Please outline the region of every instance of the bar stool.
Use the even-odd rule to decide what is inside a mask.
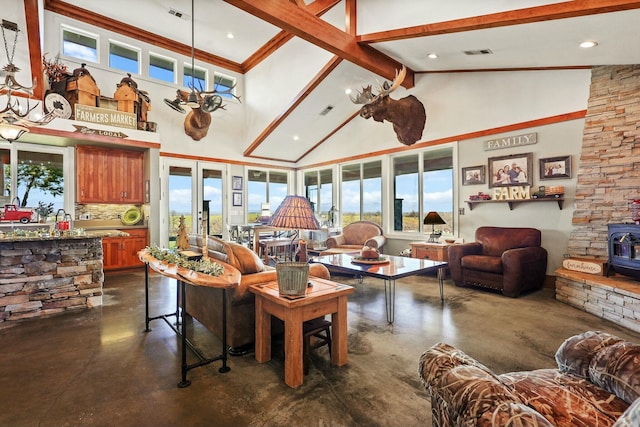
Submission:
[[[317,318],[303,323],[303,341],[304,375],[309,374],[310,355],[310,351],[318,348],[324,345],[327,345],[329,350],[329,356],[331,356],[331,331],[330,333],[331,322],[323,318]],[[312,344],[311,341],[312,337],[316,338]]]

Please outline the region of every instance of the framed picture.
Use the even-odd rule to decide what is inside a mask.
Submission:
[[[242,206],[242,193],[238,192],[234,192],[232,193],[233,199],[232,203],[233,205],[234,206]]]
[[[564,178],[571,178],[571,157],[570,155],[564,156],[539,159],[540,167],[540,180],[544,180]]]
[[[243,178],[240,176],[233,176],[232,179],[232,190],[242,190],[243,182]]]
[[[489,187],[513,186],[532,185],[532,178],[531,174],[533,165],[532,158],[532,153],[525,153],[506,156],[496,157],[492,157],[488,159],[489,177]]]
[[[484,164],[479,166],[475,166],[467,167],[462,168],[462,184],[465,185],[486,184],[485,168]]]

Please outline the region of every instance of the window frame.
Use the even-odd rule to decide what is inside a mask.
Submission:
[[[142,65],[141,61],[142,55],[142,49],[123,42],[118,41],[113,39],[108,39],[108,55],[107,66],[111,69],[116,70],[123,71],[127,73],[131,72],[130,70],[116,67],[111,64],[111,60],[112,56],[111,47],[114,46],[120,49],[130,51],[136,54],[136,58],[137,72],[131,74],[141,75],[141,69]],[[116,56],[123,56],[113,54]]]
[[[91,62],[99,65],[101,56],[101,39],[99,35],[95,33],[64,24],[60,24],[60,31],[59,35],[60,39],[60,51],[62,57],[75,61],[83,61]],[[65,53],[65,32],[73,33],[79,36],[86,37],[95,40],[96,44],[95,50],[96,56],[95,61],[91,59],[77,56],[73,56]],[[79,45],[83,47],[87,45]]]

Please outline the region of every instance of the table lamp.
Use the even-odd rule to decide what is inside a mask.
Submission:
[[[432,231],[429,238],[428,242],[434,243],[438,237],[442,234],[441,232],[435,233],[435,224],[447,224],[438,213],[434,211],[430,211],[424,218],[423,224],[428,225],[432,225]]]
[[[316,230],[320,228],[320,225],[309,202],[305,197],[294,195],[288,195],[272,215],[268,225],[277,228],[291,229],[299,231],[300,230]],[[300,238],[300,246],[298,254],[300,262],[307,262],[308,260],[306,249],[306,243]]]

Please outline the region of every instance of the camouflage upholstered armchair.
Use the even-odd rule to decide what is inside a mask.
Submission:
[[[543,369],[497,375],[471,357],[447,344],[437,343],[420,357],[419,374],[427,391],[430,395],[434,427],[612,427],[640,427],[640,346],[604,332],[589,331],[566,339],[554,355],[559,369]]]

